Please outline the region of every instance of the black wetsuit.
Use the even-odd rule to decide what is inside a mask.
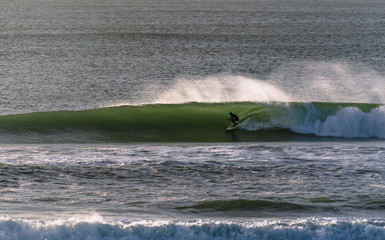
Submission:
[[[235,121],[237,121],[239,120],[239,119],[237,115],[230,113],[230,117],[231,116],[228,120],[232,121],[234,127],[235,126],[239,124]]]

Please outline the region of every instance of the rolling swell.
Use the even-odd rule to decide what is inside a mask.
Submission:
[[[296,204],[283,202],[277,202],[260,200],[233,199],[235,200],[223,200],[209,201],[201,202],[195,205],[191,206],[181,207],[177,209],[188,209],[209,210],[224,211],[243,210],[247,211],[252,210],[262,210],[269,211],[273,210],[278,211],[303,211],[312,207],[308,206]]]
[[[330,103],[267,103],[238,102],[234,103],[196,103],[174,104],[155,104],[136,106],[125,106],[76,111],[42,112],[0,116],[0,137],[2,142],[136,142],[222,142],[245,141],[276,141],[308,139],[309,137],[322,136],[353,138],[385,138],[385,129],[382,124],[385,120],[385,108],[378,104]],[[240,116],[240,125],[236,130],[225,132],[230,123],[226,119],[230,110]]]

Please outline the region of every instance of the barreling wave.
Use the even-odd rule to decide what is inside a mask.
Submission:
[[[278,141],[308,139],[312,137],[372,138],[385,138],[385,107],[379,104],[337,103],[279,103],[234,102],[236,103],[195,103],[173,104],[153,104],[137,106],[123,106],[77,111],[42,112],[4,116],[0,116],[0,142],[75,142],[205,142],[262,141]],[[232,131],[225,132],[230,123],[226,120],[230,111],[236,113],[240,118],[239,127]]]
[[[234,221],[234,220],[221,221],[217,220],[193,220],[189,221],[167,220],[152,220],[107,222],[102,219],[89,221],[80,221],[75,218],[67,220],[41,221],[34,221],[18,219],[4,218],[0,219],[0,239],[14,240],[35,239],[92,239],[96,240],[103,239],[171,239],[201,240],[208,239],[287,239],[298,239],[319,240],[328,239],[332,240],[337,239],[365,239],[378,240],[382,239],[385,234],[385,223],[384,219],[356,219],[320,218],[289,220]]]

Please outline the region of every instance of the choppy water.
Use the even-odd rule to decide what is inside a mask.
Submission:
[[[177,239],[184,236],[188,239],[211,239],[216,237],[254,239],[269,239],[274,236],[287,239],[309,238],[314,239],[360,239],[364,233],[370,239],[383,238],[383,217],[385,206],[383,195],[385,171],[383,162],[385,151],[382,141],[358,142],[275,143],[209,144],[189,144],[69,145],[52,145],[2,146],[0,167],[2,204],[0,210],[5,215],[14,217],[1,219],[0,230],[4,239],[15,238],[59,239],[69,237],[82,240],[86,234],[91,238],[109,239],[152,238],[166,238]]]
[[[196,1],[50,0],[44,1],[0,0],[0,239],[385,239],[384,153],[385,50],[385,3],[381,0],[359,2],[350,0],[318,1],[295,0],[291,1]],[[229,124],[225,119],[231,110],[240,116],[241,124],[236,130],[225,132]]]
[[[83,212],[95,211],[114,216],[135,216],[143,214],[155,215],[165,217],[173,215],[194,216],[282,217],[313,216],[347,216],[380,215],[384,209],[383,190],[384,171],[383,162],[385,151],[382,142],[369,142],[359,146],[355,143],[275,143],[263,144],[253,143],[231,144],[186,144],[90,145],[50,145],[28,146],[2,146],[1,166],[3,207],[2,211],[11,213],[18,210],[22,215],[27,208],[41,206],[45,209],[36,208],[40,212],[49,212],[55,209],[60,212],[68,206],[72,206]]]

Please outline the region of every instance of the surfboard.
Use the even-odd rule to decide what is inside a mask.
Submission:
[[[240,124],[233,126],[234,125],[230,125],[230,126],[226,128],[226,131],[230,131],[236,129],[239,125]]]
[[[241,124],[242,123],[245,121],[245,118],[241,118],[243,119],[239,119],[237,123],[238,123],[237,125],[233,126],[232,122],[231,125],[229,125],[226,129],[226,131],[230,131],[235,129],[239,127]]]

